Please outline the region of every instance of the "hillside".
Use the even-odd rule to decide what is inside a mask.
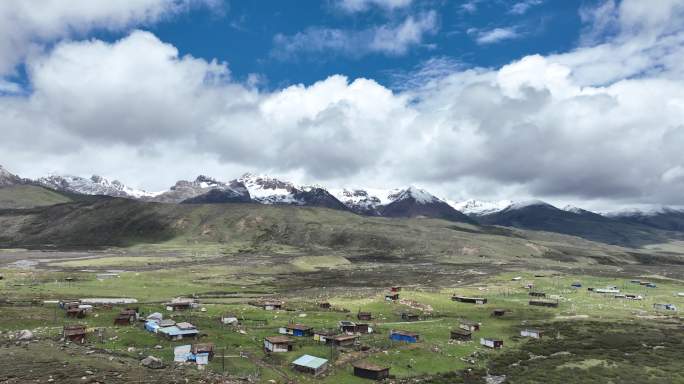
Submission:
[[[538,265],[557,260],[570,260],[591,263],[631,263],[638,260],[640,251],[611,246],[563,235],[475,225],[432,219],[392,219],[362,216],[333,209],[252,204],[162,204],[115,198],[101,197],[92,200],[32,209],[0,211],[0,248],[89,248],[167,243],[193,247],[203,244],[217,244],[226,248],[259,252],[287,247],[309,254],[342,252],[346,255],[369,255],[385,262],[398,262],[406,258],[415,261],[423,259],[431,263],[479,263],[484,260],[502,262],[533,262]]]
[[[25,184],[19,184],[5,187],[0,187],[0,209],[30,208],[69,202],[73,200],[69,195],[38,186]]]
[[[562,210],[542,202],[514,205],[496,213],[475,217],[479,224],[504,226],[532,230],[553,232],[580,237],[590,240],[605,243],[633,247],[637,247],[648,244],[666,242],[671,238],[682,235],[667,232],[640,224],[618,221],[584,210],[576,210],[572,211]]]

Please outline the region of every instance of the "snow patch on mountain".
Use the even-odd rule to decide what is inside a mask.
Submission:
[[[163,192],[149,192],[128,187],[119,181],[115,180],[111,181],[103,177],[96,175],[86,178],[78,176],[68,175],[61,176],[59,175],[51,175],[49,176],[40,178],[36,180],[37,183],[51,189],[89,195],[102,195],[118,197],[130,197],[135,198],[154,197]]]
[[[541,200],[525,200],[527,201],[514,202],[504,209],[507,210],[517,210],[532,206],[542,206],[555,208],[554,206],[548,203]]]
[[[636,217],[640,216],[644,217],[662,215],[660,214],[679,213],[684,213],[684,209],[659,205],[655,206],[639,208],[624,208],[619,210],[607,212],[602,213],[603,216],[614,218],[631,217]]]
[[[427,204],[435,202],[441,202],[442,200],[422,189],[418,188],[414,186],[409,186],[408,188],[399,190],[392,192],[388,195],[388,199],[392,202],[405,199],[412,198],[419,204]]]
[[[447,201],[453,208],[467,215],[471,215],[480,216],[498,212],[512,205],[514,202],[510,200],[488,201],[469,199],[461,202]]]
[[[10,186],[23,183],[25,181],[24,180],[8,171],[0,165],[0,187],[5,186]]]
[[[265,204],[301,204],[301,201],[297,200],[294,195],[298,192],[304,189],[290,182],[283,181],[266,175],[258,175],[246,173],[236,180],[244,184],[253,200]]]
[[[382,200],[377,196],[371,194],[367,191],[362,189],[349,189],[343,188],[341,189],[330,189],[329,192],[349,208],[353,210],[373,210],[382,205]]]

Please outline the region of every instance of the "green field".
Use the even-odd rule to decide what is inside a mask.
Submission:
[[[585,383],[607,377],[623,378],[631,363],[638,361],[643,371],[630,382],[684,382],[684,373],[677,369],[676,355],[684,350],[681,330],[673,326],[680,318],[653,310],[653,302],[682,302],[676,293],[684,290],[682,281],[648,277],[658,288],[645,288],[624,278],[594,277],[544,272],[544,277],[533,277],[542,273],[502,273],[449,289],[404,287],[401,298],[432,307],[432,311],[424,312],[400,303],[387,303],[381,289],[352,290],[346,293],[322,288],[316,293],[282,292],[277,296],[286,300],[286,310],[266,311],[246,304],[254,297],[268,297],[273,292],[272,275],[257,280],[226,270],[193,270],[186,273],[170,270],[120,273],[120,277],[98,282],[91,273],[70,274],[76,281],[64,282],[65,274],[51,271],[21,271],[4,269],[3,294],[18,302],[22,299],[113,296],[134,297],[142,301],[140,308],[145,313],[160,311],[178,321],[187,320],[197,325],[203,334],[202,341],[211,341],[230,358],[212,360],[209,369],[235,376],[258,375],[260,382],[285,382],[281,372],[298,382],[315,382],[312,377],[289,370],[288,363],[305,353],[334,360],[331,368],[320,382],[339,383],[361,383],[366,381],[352,376],[351,361],[364,360],[391,367],[391,374],[398,379],[434,375],[433,380],[456,380],[449,374],[469,368],[475,371],[506,374],[514,382],[569,382],[567,377],[582,377]],[[320,329],[335,329],[339,320],[353,320],[359,310],[372,312],[374,334],[361,336],[359,347],[348,350],[334,350],[309,338],[296,338],[295,351],[270,357],[261,350],[264,337],[277,334],[277,328],[293,321]],[[104,349],[113,354],[137,358],[139,353],[158,356],[167,362],[172,361],[173,347],[184,343],[166,341],[143,330],[141,326],[117,327],[112,325],[115,310],[98,309],[80,323],[106,330],[102,343],[93,333],[90,338],[92,348]],[[66,320],[62,311],[47,305],[3,306],[0,315],[0,329],[5,334],[21,329],[37,329],[41,339],[56,339]],[[473,342],[449,342],[449,330],[457,327],[460,317],[482,323]],[[166,312],[161,303],[174,297],[194,295],[200,298],[201,307],[207,311]],[[522,287],[527,283],[559,300],[559,308],[529,307],[528,290]],[[642,301],[630,301],[587,291],[586,287],[616,286],[625,292],[643,295]],[[420,333],[421,341],[415,344],[403,344],[389,341],[389,329],[400,329]],[[611,348],[629,348],[639,352],[642,340],[666,346],[626,358],[619,353],[605,353]],[[484,305],[458,303],[449,299],[453,293],[486,297],[489,301]],[[504,339],[504,349],[497,351],[486,350],[477,343],[481,336]],[[222,313],[234,313],[245,320],[240,328],[222,326],[217,320]],[[541,342],[519,338],[519,330],[527,327],[543,329],[546,333]],[[421,321],[402,322],[400,314],[405,311],[421,313]],[[620,345],[602,345],[604,339],[612,340],[631,329],[632,338],[619,337]],[[317,308],[316,301],[327,299],[335,310],[323,311]],[[502,318],[490,316],[495,307],[508,310]],[[597,345],[581,342],[587,333],[596,338]],[[575,280],[584,284],[580,290],[569,287]],[[583,348],[582,355],[559,351]],[[529,359],[530,354],[554,357]],[[526,381],[532,376],[540,381]],[[670,338],[656,337],[666,333]],[[655,352],[658,358],[648,357]]]
[[[684,258],[680,241],[641,248],[626,248],[553,233],[455,223],[431,219],[385,219],[323,209],[260,206],[247,204],[197,205],[149,204],[123,199],[97,199],[28,210],[0,210],[0,353],[15,358],[0,360],[0,383],[45,382],[51,375],[66,383],[186,382],[237,383],[247,379],[261,383],[368,383],[352,374],[352,361],[367,361],[389,367],[393,383],[485,383],[503,375],[509,383],[684,383],[684,371],[679,367],[684,345],[680,311],[654,311],[654,303],[671,303],[684,308]],[[167,341],[145,331],[142,326],[113,326],[118,309],[97,308],[83,320],[66,319],[64,312],[42,301],[90,297],[127,297],[137,299],[142,313],[157,312],[196,324],[202,335],[199,341],[215,343],[219,356],[202,372],[193,364],[176,366],[172,363],[173,347],[185,343]],[[294,351],[272,355],[263,352],[263,339],[292,321],[323,330],[336,330],[340,320],[354,320],[358,311],[373,312],[372,335],[362,335],[354,348],[332,349],[309,338],[296,338]],[[330,368],[319,378],[293,371],[289,364],[304,353],[330,359]],[[91,329],[85,346],[67,345],[58,337],[64,324],[84,323]],[[482,323],[472,342],[449,341],[450,331],[459,325],[459,318]],[[202,309],[169,313],[163,304],[176,297],[195,297]],[[558,303],[558,308],[529,306],[528,283]],[[413,344],[391,342],[388,335],[392,328],[420,333],[420,342]],[[587,291],[587,287],[604,288],[610,286],[644,298],[633,301]],[[284,310],[266,311],[247,304],[257,299],[279,299],[286,302]],[[160,357],[167,365],[158,371],[141,367],[140,360],[149,355]],[[451,301],[452,294],[487,297],[485,306]],[[223,326],[217,319],[224,313],[236,313],[243,321],[239,328]],[[479,345],[480,337],[500,338],[505,344],[501,350],[489,350]],[[383,295],[394,285],[403,286],[400,303],[386,302]],[[542,341],[519,337],[525,327],[543,330]],[[16,342],[12,336],[26,328],[37,336],[29,343]],[[402,311],[421,315],[419,322],[402,322]],[[656,289],[630,283],[633,278],[655,282]],[[316,303],[330,301],[334,310],[321,310]],[[98,273],[116,273],[119,277],[97,280]],[[492,317],[493,309],[505,309],[504,317]],[[581,289],[571,288],[572,282],[581,282]]]

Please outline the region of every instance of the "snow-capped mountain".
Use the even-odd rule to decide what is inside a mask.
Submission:
[[[608,218],[625,223],[644,225],[655,228],[672,231],[684,231],[684,209],[673,208],[662,206],[658,206],[644,209],[625,209],[604,214]]]
[[[494,213],[502,210],[513,204],[514,202],[510,200],[490,201],[486,201],[473,199],[469,199],[464,201],[458,202],[446,201],[455,209],[469,216],[479,216]]]
[[[242,183],[235,181],[225,183],[203,175],[199,175],[194,181],[189,181],[183,180],[179,181],[167,191],[159,194],[148,199],[154,201],[168,203],[219,203],[242,202],[251,202],[250,194],[246,187]]]
[[[291,205],[312,206],[343,210],[348,210],[347,206],[341,202],[327,190],[319,186],[301,186],[287,181],[283,181],[269,176],[246,173],[236,180],[244,185],[247,189],[252,199],[257,202],[264,204],[279,205]]]
[[[265,175],[258,175],[246,173],[236,180],[244,185],[247,189],[252,199],[257,202],[264,204],[291,204],[300,205],[298,201],[294,198],[294,194],[302,189],[292,183],[284,181]]]
[[[411,186],[410,187],[392,192],[388,197],[391,201],[390,203],[382,206],[378,209],[381,215],[387,217],[424,217],[437,218],[454,221],[473,223],[473,220],[464,214],[458,211],[444,201],[422,189]]]
[[[144,191],[128,187],[117,180],[111,181],[100,176],[94,175],[88,178],[67,175],[65,176],[52,175],[40,178],[35,181],[35,182],[45,187],[61,191],[69,192],[88,195],[102,195],[116,197],[141,198],[156,196],[158,193]]]
[[[684,210],[680,209],[673,208],[665,206],[653,206],[655,207],[641,208],[627,208],[619,210],[607,212],[602,215],[609,217],[617,218],[630,217],[643,217],[654,216],[673,213],[680,213],[684,212]]]
[[[0,187],[13,186],[11,185],[23,184],[25,181],[18,176],[11,173],[4,168],[0,164]]]
[[[375,216],[380,215],[379,208],[383,203],[380,197],[370,194],[367,190],[361,189],[348,189],[345,188],[341,189],[331,189],[330,192],[340,201],[351,210],[356,213],[364,215]]]

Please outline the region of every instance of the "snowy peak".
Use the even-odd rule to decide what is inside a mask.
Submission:
[[[541,200],[529,200],[525,201],[517,202],[511,204],[503,210],[508,211],[518,210],[531,207],[538,207],[545,208],[558,209],[552,205]]]
[[[303,191],[292,183],[284,181],[265,175],[257,175],[249,173],[245,173],[235,181],[243,184],[248,190],[250,195],[254,200],[264,204],[298,204],[299,202],[295,199],[294,195]]]
[[[572,213],[581,214],[588,211],[581,208],[571,205],[567,205],[561,209],[564,211],[570,212]]]
[[[258,175],[247,173],[235,180],[237,182],[243,184],[246,188],[254,201],[264,204],[277,205],[296,205],[322,207],[341,210],[346,210],[350,209],[326,189],[316,185],[302,186],[265,175]]]
[[[250,194],[244,184],[234,181],[227,183],[222,182],[204,175],[199,175],[192,181],[180,180],[166,192],[157,195],[150,199],[157,202],[178,203],[182,202],[191,203],[215,203],[238,202],[251,202]]]
[[[365,215],[379,215],[378,209],[382,204],[382,200],[377,196],[373,195],[366,190],[362,189],[348,189],[334,189],[330,191],[335,197],[347,207],[354,212]]]
[[[678,209],[673,208],[665,206],[653,206],[655,207],[643,208],[627,208],[615,211],[609,212],[602,214],[607,217],[618,218],[641,217],[649,217],[661,215],[684,213],[684,210]]]
[[[410,185],[407,189],[397,190],[389,195],[388,198],[393,202],[401,200],[409,199],[413,199],[416,203],[421,204],[426,204],[438,202],[442,202],[442,200],[422,189]]]
[[[156,194],[140,190],[134,189],[126,186],[118,180],[111,181],[98,175],[94,175],[89,178],[67,175],[63,176],[55,175],[51,175],[36,180],[37,183],[45,187],[61,191],[90,195],[103,195],[117,197],[140,198],[153,196]]]
[[[10,186],[24,183],[24,180],[8,171],[3,167],[0,164],[0,187]]]
[[[467,215],[478,216],[485,215],[498,212],[512,205],[513,201],[509,200],[491,201],[486,201],[470,199],[460,202],[447,202],[457,210]]]

